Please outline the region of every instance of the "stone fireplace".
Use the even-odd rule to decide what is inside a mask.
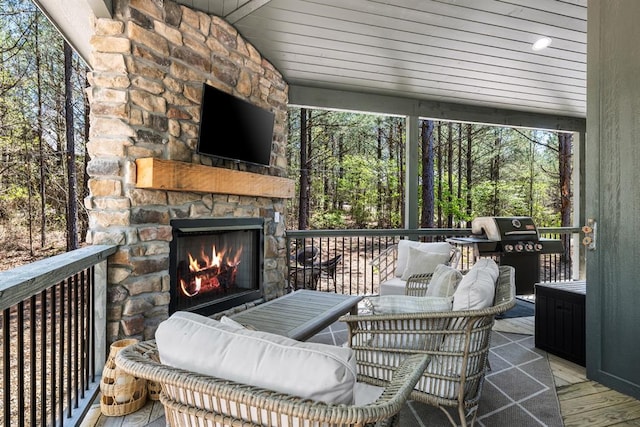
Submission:
[[[170,313],[180,310],[197,312],[201,314],[208,315],[232,308],[259,299],[262,295],[263,242],[263,220],[259,218],[203,218],[201,219],[177,219],[171,221],[173,237],[170,246],[170,261],[169,265],[170,283]]]
[[[87,148],[91,160],[87,166],[89,195],[84,201],[89,217],[88,244],[117,244],[118,250],[109,260],[107,295],[107,342],[125,338],[152,339],[159,323],[167,318],[175,303],[172,295],[171,252],[175,237],[173,223],[211,219],[251,219],[261,222],[261,265],[251,282],[258,285],[232,304],[243,304],[252,298],[268,300],[284,294],[286,271],[285,224],[287,195],[263,190],[268,187],[280,187],[287,174],[286,142],[288,87],[279,72],[229,24],[222,19],[167,0],[114,0],[114,19],[97,19],[94,24],[92,71],[89,76],[90,132]],[[275,119],[270,168],[199,156],[195,151],[199,128],[202,87],[204,82],[275,113]],[[216,143],[233,145],[232,137],[226,136]],[[195,293],[194,285],[184,285],[188,293]],[[150,172],[143,166],[150,163],[157,167]],[[214,287],[215,281],[211,278],[207,286]],[[236,289],[247,285],[236,283]]]

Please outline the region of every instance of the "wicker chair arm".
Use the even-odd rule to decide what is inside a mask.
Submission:
[[[161,399],[165,405],[181,411],[195,414],[211,420],[229,420],[229,415],[221,414],[174,400],[171,395],[177,394],[169,390],[174,389],[188,390],[201,396],[207,395],[261,409],[268,408],[269,412],[282,416],[321,422],[334,422],[340,420],[341,425],[360,425],[389,419],[399,412],[428,364],[428,358],[424,355],[415,355],[407,359],[395,371],[392,380],[384,384],[385,389],[382,395],[374,402],[364,406],[330,404],[310,400],[261,388],[233,382],[168,366],[158,362],[156,342],[152,340],[143,342],[127,347],[119,352],[116,359],[117,366],[131,375],[160,383],[163,389]]]
[[[393,244],[382,251],[372,259],[368,264],[374,266],[379,266],[382,260],[386,260],[389,257],[393,257],[394,262],[397,256],[397,244]]]
[[[425,296],[430,282],[432,278],[433,274],[431,273],[427,273],[423,274],[416,274],[412,275],[407,279],[405,289],[405,295],[410,296]]]

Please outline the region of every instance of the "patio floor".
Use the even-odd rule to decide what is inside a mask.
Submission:
[[[548,357],[553,375],[563,420],[565,426],[607,426],[640,425],[640,401],[608,389],[600,384],[586,380],[585,368],[549,354]],[[162,405],[158,402],[149,401],[145,407],[134,413],[124,417],[108,417],[101,415],[98,401],[95,402],[82,422],[81,427],[161,427],[165,426],[164,411]],[[511,334],[534,335],[534,317],[523,317],[497,320],[494,330]],[[335,345],[339,345],[346,341],[346,331],[342,325],[335,324],[313,337],[310,341],[323,342]],[[410,402],[401,419],[403,427],[422,427],[427,425],[420,415],[420,408],[414,402]],[[480,421],[476,425],[487,426],[491,425]]]

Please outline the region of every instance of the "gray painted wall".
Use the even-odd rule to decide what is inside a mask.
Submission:
[[[587,373],[589,377],[607,386],[640,398],[640,263],[640,248],[637,216],[640,211],[640,96],[639,72],[640,68],[640,27],[637,22],[640,15],[640,2],[636,0],[590,0],[588,6],[588,93],[586,173],[587,184],[586,217],[597,219],[597,249],[588,252],[587,263]]]

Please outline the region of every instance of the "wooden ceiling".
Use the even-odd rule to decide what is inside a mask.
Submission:
[[[290,86],[289,99],[291,104],[517,126],[584,131],[586,112],[586,56],[587,0],[175,0],[189,7],[220,16],[232,24],[272,63],[279,69]],[[110,18],[114,0],[33,0],[44,11],[91,67],[91,17]],[[536,52],[531,49],[532,43],[541,36],[552,38],[550,48]]]
[[[587,0],[187,0],[177,0],[182,4],[223,17],[232,24],[271,62],[278,68],[292,87],[316,88],[384,95],[404,98],[578,118],[586,117],[586,58]],[[552,38],[551,47],[538,52],[531,50],[532,43],[542,36]]]

